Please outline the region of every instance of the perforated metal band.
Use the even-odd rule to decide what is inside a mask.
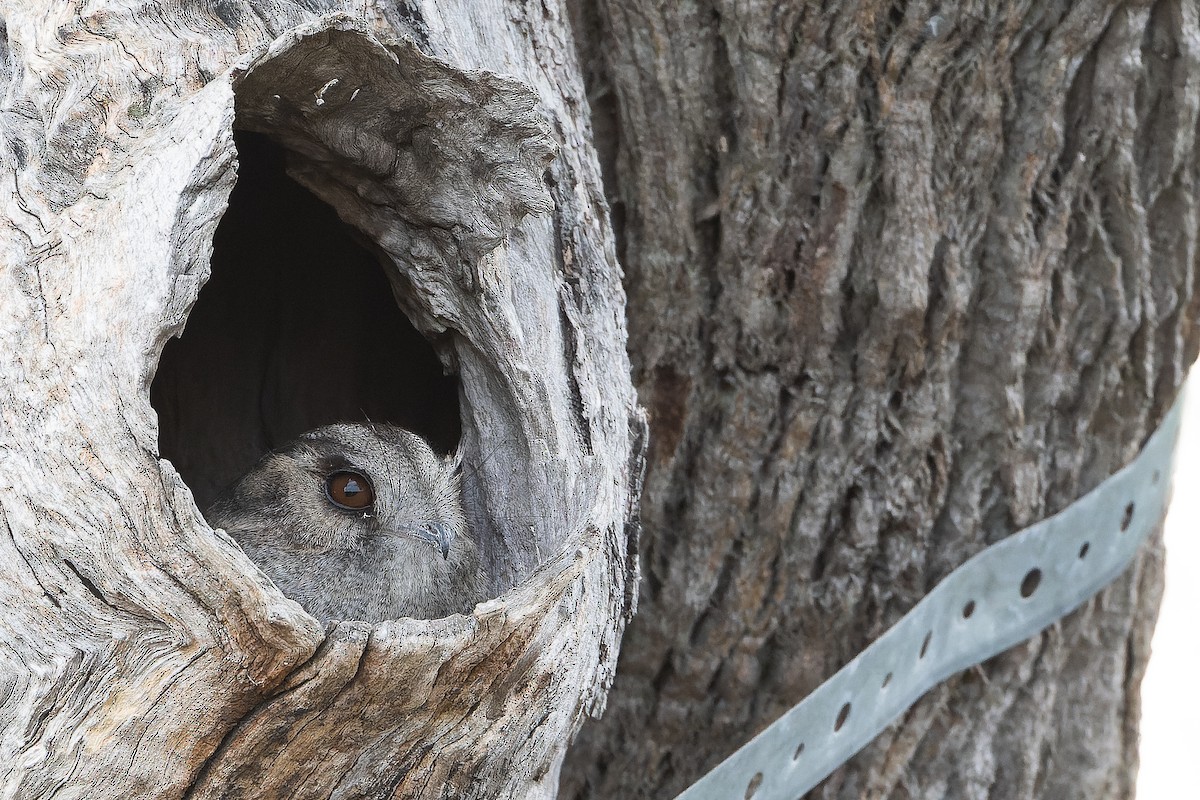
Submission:
[[[937,683],[1034,635],[1082,604],[1126,569],[1144,540],[1160,524],[1166,509],[1182,405],[1180,399],[1134,461],[1060,513],[1012,535],[982,551],[952,572],[900,621],[800,703],[676,798],[680,800],[795,800],[852,757]]]

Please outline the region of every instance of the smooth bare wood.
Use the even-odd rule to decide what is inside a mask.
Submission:
[[[627,281],[635,381],[652,420],[639,614],[627,632],[606,716],[585,727],[564,768],[563,798],[669,798],[806,695],[912,607],[940,578],[986,545],[1067,505],[1130,458],[1170,404],[1197,351],[1197,110],[1200,100],[1197,6],[1192,2],[839,2],[591,0],[572,4]],[[1059,626],[933,691],[872,745],[808,796],[821,798],[1130,798],[1136,769],[1138,690],[1161,588],[1161,548],[1156,543],[1119,582]]]
[[[0,796],[17,798],[246,797],[553,797],[566,745],[586,714],[602,709],[622,628],[633,611],[635,510],[645,429],[628,379],[622,291],[574,62],[565,59],[566,20],[540,12],[521,19],[498,6],[430,2],[400,5],[262,2],[118,4],[22,2],[5,2],[6,93],[0,125],[8,179],[0,238],[0,664]],[[160,452],[149,390],[164,343],[181,329],[208,275],[212,240],[236,177],[235,128],[265,135],[285,149],[290,175],[335,209],[379,258],[400,308],[459,376],[462,438],[471,529],[487,559],[495,597],[464,617],[322,627],[274,588],[229,538],[205,525],[187,486]],[[252,425],[213,434],[235,449],[257,434]],[[262,402],[264,416],[279,415],[287,397]]]

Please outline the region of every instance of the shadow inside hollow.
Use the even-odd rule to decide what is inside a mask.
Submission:
[[[446,375],[432,347],[397,308],[388,279],[376,257],[359,243],[332,209],[285,175],[283,150],[261,135],[237,132],[240,174],[214,238],[212,275],[191,312],[183,335],[165,346],[150,396],[160,420],[160,453],[174,463],[202,507],[265,452],[312,428],[337,421],[368,420],[398,424],[424,435],[438,451],[449,452],[460,437],[457,377]]]

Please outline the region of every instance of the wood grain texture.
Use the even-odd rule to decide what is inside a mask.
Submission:
[[[606,717],[585,727],[564,768],[563,798],[670,798],[797,702],[911,608],[941,577],[988,544],[1065,506],[1128,460],[1161,418],[1197,353],[1197,111],[1200,101],[1197,7],[1193,2],[762,2],[599,0],[572,4],[628,288],[635,379],[654,431],[643,507],[642,594],[639,614],[627,632]],[[1161,548],[1155,544],[1132,570],[1094,601],[1034,640],[946,683],[809,796],[823,798],[1129,798],[1136,769],[1138,689],[1161,587]]]
[[[5,2],[5,98],[0,125],[7,183],[0,237],[0,598],[0,798],[252,797],[553,797],[565,747],[585,716],[602,709],[623,626],[634,610],[636,513],[645,427],[628,380],[622,291],[575,63],[566,58],[567,21],[549,12],[519,18],[498,5],[419,2],[399,5],[267,2],[88,4],[80,17],[74,3]],[[208,275],[213,236],[235,180],[234,126],[264,134],[287,148],[290,173],[360,232],[381,256],[398,303],[461,378],[462,438],[472,530],[488,560],[495,596],[468,616],[321,627],[269,584],[229,538],[208,528],[171,463],[159,457],[149,389],[163,344],[181,328]]]

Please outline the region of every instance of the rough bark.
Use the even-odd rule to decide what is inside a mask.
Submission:
[[[0,233],[0,649],[0,797],[551,797],[568,740],[586,715],[602,708],[622,628],[633,610],[634,526],[643,425],[631,391],[618,270],[564,18],[449,2],[397,4],[297,2],[89,3],[4,3],[4,208]],[[189,488],[161,453],[150,388],[164,343],[181,331],[207,277],[214,234],[236,178],[235,128],[265,136],[285,152],[289,174],[332,208],[377,259],[398,305],[457,377],[469,515],[496,594],[465,617],[322,627],[267,582],[231,540],[204,524]],[[262,376],[264,342],[300,334],[289,285],[277,307],[192,331],[237,362],[219,375],[203,361],[171,367],[155,398],[171,428],[163,437],[203,496],[305,414],[340,413],[344,372],[322,370],[320,357],[276,370],[293,382],[273,389]],[[248,238],[251,249],[230,270],[273,255],[271,246]],[[291,284],[316,278],[298,270],[276,278]],[[332,261],[325,276],[348,276]]]
[[[944,575],[986,545],[1065,506],[1129,459],[1160,419],[1196,355],[1198,22],[1195,2],[764,2],[597,0],[573,6],[628,293],[634,378],[651,418],[640,611],[626,633],[606,716],[585,726],[564,767],[563,797],[671,797],[819,684],[895,621]],[[1060,625],[934,690],[879,739],[809,795],[822,798],[1128,798],[1134,790],[1139,685],[1161,586],[1161,551],[1155,544],[1128,574]]]

